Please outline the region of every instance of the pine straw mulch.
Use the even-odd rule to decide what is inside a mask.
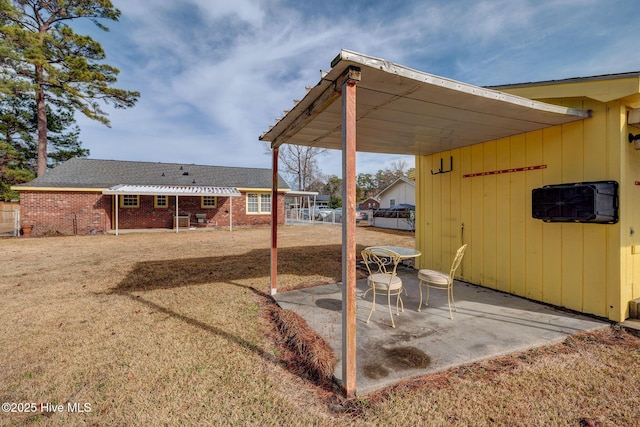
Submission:
[[[588,351],[597,351],[597,347],[618,347],[631,351],[640,351],[640,341],[636,335],[617,326],[592,332],[580,333],[569,337],[561,343],[533,349],[454,368],[441,373],[410,379],[369,394],[365,396],[345,397],[333,378],[336,361],[335,355],[329,345],[299,316],[291,311],[282,309],[275,304],[268,304],[267,311],[284,352],[281,358],[291,372],[308,380],[316,387],[320,398],[324,400],[328,410],[336,416],[345,416],[353,421],[357,420],[375,405],[389,399],[394,395],[455,387],[461,380],[479,382],[486,382],[488,386],[497,383],[498,376],[516,372],[520,368],[531,365],[544,358]],[[599,426],[604,425],[595,418],[583,417],[580,421],[581,426]]]

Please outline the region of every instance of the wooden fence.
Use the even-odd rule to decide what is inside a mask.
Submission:
[[[16,236],[19,235],[20,223],[20,207],[19,203],[13,202],[0,202],[0,235],[12,235]]]

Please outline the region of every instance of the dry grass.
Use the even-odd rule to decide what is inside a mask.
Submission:
[[[638,425],[640,410],[640,339],[617,329],[571,338],[563,344],[474,365],[399,385],[366,398],[343,400],[326,380],[334,362],[325,345],[298,317],[277,308],[269,296],[269,229],[244,229],[228,231],[0,240],[3,262],[0,274],[0,361],[0,402],[90,403],[90,413],[0,414],[0,425],[288,425],[451,425]],[[340,229],[336,227],[283,227],[279,235],[279,289],[335,282],[341,275]],[[413,237],[406,233],[385,233],[358,227],[358,245],[385,244],[412,245]],[[297,353],[285,344],[303,349]]]
[[[428,425],[473,425],[546,426],[556,425],[585,426],[640,426],[639,378],[640,339],[621,330],[611,329],[570,337],[562,344],[540,348],[451,370],[447,372],[403,383],[368,397],[366,404],[351,402],[355,406],[359,406],[358,415],[364,422],[374,422],[382,415],[386,417],[393,413],[398,425],[408,425],[421,418],[429,420]]]

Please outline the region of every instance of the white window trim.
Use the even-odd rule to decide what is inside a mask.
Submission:
[[[247,215],[262,215],[271,214],[271,210],[273,207],[273,201],[271,200],[270,204],[271,208],[267,211],[263,209],[263,199],[262,201],[263,196],[269,196],[269,199],[271,199],[271,193],[260,193],[254,192],[252,193],[246,193],[246,204],[245,209]],[[253,212],[249,210],[249,202],[250,196],[257,196],[258,206],[258,212]]]

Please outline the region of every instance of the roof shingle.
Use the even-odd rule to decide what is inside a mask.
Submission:
[[[121,184],[146,185],[203,186],[247,188],[263,189],[271,187],[272,169],[197,165],[193,164],[162,163],[74,158],[61,164],[39,177],[28,183],[14,186],[19,191],[20,187],[65,188],[80,188],[105,189]],[[290,188],[281,176],[278,176],[278,189],[284,189]]]

